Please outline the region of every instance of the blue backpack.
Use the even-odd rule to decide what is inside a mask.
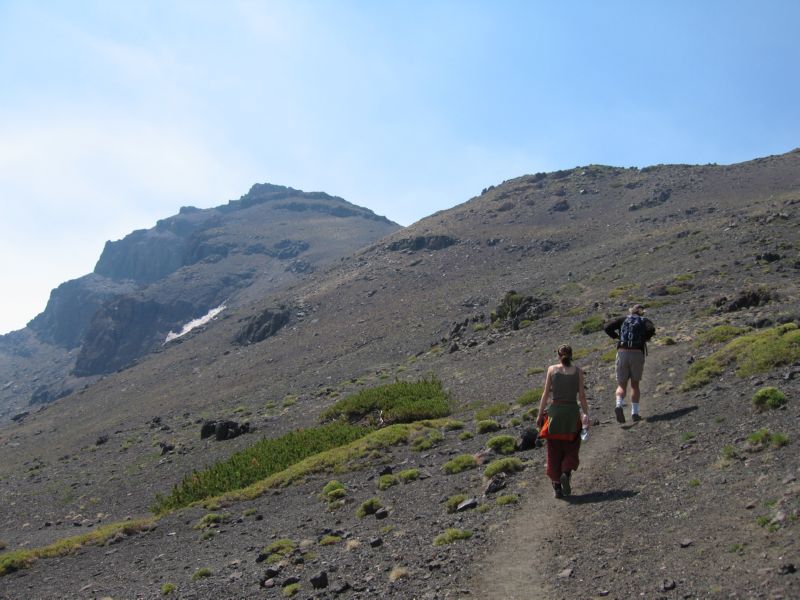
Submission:
[[[644,348],[645,342],[645,335],[646,331],[644,318],[637,314],[630,314],[623,322],[620,329],[620,346],[627,348]]]

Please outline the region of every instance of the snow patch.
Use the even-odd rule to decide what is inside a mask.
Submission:
[[[165,344],[186,334],[198,327],[205,325],[213,319],[226,308],[225,304],[222,304],[217,307],[213,308],[205,315],[195,319],[183,325],[182,330],[178,333],[170,331],[167,335],[164,344]]]

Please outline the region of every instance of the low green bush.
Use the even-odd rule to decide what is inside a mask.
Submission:
[[[481,434],[493,432],[500,430],[500,425],[495,420],[489,419],[484,420],[476,422],[476,429],[477,433]]]
[[[379,509],[383,507],[381,501],[376,497],[372,497],[361,504],[357,510],[356,514],[359,518],[363,518],[369,515],[375,514]]]
[[[197,569],[192,575],[191,578],[192,581],[196,581],[205,578],[209,577],[214,573],[211,569],[207,567]]]
[[[175,584],[169,583],[164,583],[161,587],[161,594],[164,596],[168,595],[172,593],[176,590],[176,588]]]
[[[484,475],[489,478],[501,472],[512,474],[522,470],[524,467],[520,459],[513,457],[509,457],[496,460],[490,463],[484,471]]]
[[[450,414],[450,396],[444,389],[440,381],[434,378],[410,382],[398,382],[362,390],[337,402],[321,414],[321,420],[326,421],[344,417],[352,421],[380,412],[385,423],[406,423],[420,420],[441,418]]]
[[[443,533],[435,537],[433,544],[436,546],[440,546],[452,543],[459,540],[464,540],[468,539],[472,536],[472,532],[467,530],[462,530],[453,528],[449,528]]]
[[[520,395],[517,400],[517,404],[520,406],[526,406],[534,404],[540,401],[543,390],[542,386],[527,390]]]
[[[516,449],[516,442],[515,438],[509,435],[499,435],[489,439],[487,443],[488,447],[499,454],[513,454]]]
[[[485,407],[476,411],[474,417],[476,421],[488,420],[489,419],[507,414],[510,409],[510,405],[507,403],[497,403]]]
[[[461,441],[465,441],[473,438],[474,436],[473,432],[467,431],[463,431],[463,432],[459,434],[458,439]]]
[[[465,494],[457,494],[452,496],[451,496],[446,500],[445,505],[447,512],[451,514],[456,512],[457,508],[461,503],[470,497]]]
[[[424,435],[420,435],[412,441],[412,448],[417,451],[423,451],[431,448],[444,440],[443,434],[437,430],[431,430]]]
[[[342,539],[341,537],[336,535],[329,534],[324,536],[320,539],[319,544],[323,546],[333,545],[340,542]]]
[[[572,328],[572,332],[586,335],[603,330],[604,322],[603,316],[598,315],[594,315],[579,322]]]
[[[503,495],[499,496],[496,500],[496,504],[499,506],[514,504],[518,504],[519,499],[518,495],[510,494],[508,495]]]
[[[285,597],[292,597],[300,591],[300,583],[292,583],[287,585],[282,588],[282,595]]]
[[[688,370],[681,387],[684,391],[701,387],[723,372],[726,366],[735,365],[735,373],[740,377],[748,377],[755,374],[768,371],[780,366],[792,363],[800,358],[800,330],[794,322],[776,327],[738,336],[708,357],[694,362]]]
[[[393,486],[398,484],[399,482],[396,476],[392,474],[387,474],[379,476],[377,486],[379,490],[384,491],[389,488]]]
[[[411,468],[398,472],[397,475],[398,480],[405,484],[415,480],[419,479],[420,473],[419,469]]]
[[[443,466],[444,471],[448,474],[455,474],[470,469],[476,468],[478,465],[477,461],[474,456],[467,454],[462,454],[446,462]]]
[[[725,324],[713,327],[698,334],[695,339],[695,346],[700,347],[717,344],[726,343],[748,332],[748,328],[739,327]]]
[[[152,511],[158,514],[189,505],[193,502],[245,487],[278,472],[315,454],[355,441],[368,433],[369,429],[340,422],[336,422],[323,426],[290,432],[276,439],[264,439],[249,447],[234,454],[228,459],[186,476],[180,484],[175,486],[168,496],[157,495]]]
[[[787,400],[785,394],[776,388],[771,386],[767,386],[762,388],[755,393],[752,400],[753,406],[758,410],[763,410],[767,408],[776,409],[786,404]]]

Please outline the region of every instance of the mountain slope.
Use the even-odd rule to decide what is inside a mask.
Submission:
[[[473,585],[485,592],[489,580],[472,582],[460,566],[471,559],[499,569],[484,553],[504,546],[509,523],[535,522],[551,514],[569,524],[549,541],[536,565],[550,575],[545,597],[588,596],[611,589],[612,598],[659,594],[661,566],[684,569],[678,593],[706,595],[710,579],[699,556],[687,561],[679,546],[643,545],[668,527],[672,540],[695,526],[694,544],[717,566],[728,558],[713,540],[748,539],[750,567],[779,591],[792,584],[771,561],[798,556],[793,527],[797,495],[787,477],[800,467],[793,444],[752,454],[751,469],[713,470],[726,444],[745,457],[746,436],[764,422],[774,431],[787,431],[798,419],[796,364],[773,366],[753,379],[737,377],[732,366],[697,392],[680,388],[690,363],[721,346],[694,341],[716,325],[732,325],[754,333],[800,320],[798,278],[800,151],[729,166],[662,165],[641,170],[594,166],[509,180],[452,209],[433,215],[281,290],[232,309],[203,329],[78,393],[77,403],[66,398],[0,432],[0,487],[7,510],[0,525],[0,537],[12,548],[42,545],[86,527],[146,513],[157,493],[166,494],[183,476],[254,442],[253,434],[222,442],[199,440],[200,423],[207,418],[247,419],[266,437],[314,424],[322,410],[341,396],[379,383],[437,375],[453,395],[455,416],[466,421],[472,439],[450,430],[427,452],[406,445],[378,452],[359,470],[339,474],[355,504],[377,494],[390,508],[391,537],[381,522],[358,520],[353,504],[336,513],[320,511],[316,495],[333,475],[322,472],[288,488],[224,509],[234,516],[219,542],[200,539],[190,528],[206,512],[199,508],[166,517],[154,532],[123,541],[106,569],[101,548],[55,563],[41,560],[31,572],[43,594],[70,569],[92,574],[97,594],[154,594],[161,582],[179,581],[182,592],[208,597],[219,594],[280,596],[280,576],[273,589],[261,587],[265,569],[256,551],[276,538],[314,539],[337,532],[365,542],[360,549],[314,547],[313,557],[281,566],[282,577],[298,576],[308,592],[310,575],[338,563],[337,583],[347,582],[352,596],[447,597]],[[454,455],[481,453],[491,434],[480,434],[472,423],[478,409],[500,404],[498,421],[513,436],[527,409],[514,401],[541,381],[541,368],[552,362],[557,344],[571,341],[586,371],[591,409],[600,422],[584,452],[587,470],[577,473],[576,490],[584,504],[539,508],[549,500],[540,449],[521,454],[529,470],[509,479],[508,490],[521,498],[520,508],[501,511],[486,497],[487,510],[448,515],[440,501],[458,493],[480,496],[480,470],[445,477],[441,465]],[[631,302],[644,302],[658,329],[643,383],[645,416],[653,420],[623,431],[612,422],[613,367],[605,356],[612,344],[593,324],[624,311]],[[741,502],[715,522],[711,511],[691,511],[684,505],[715,507],[729,497],[719,487],[782,506],[782,524],[767,538]],[[555,565],[566,571],[574,555],[582,566],[593,560],[585,554],[627,523],[623,505],[639,512],[624,546],[643,558],[603,550],[613,578],[599,564],[552,582]],[[260,316],[274,317],[282,305],[292,311],[293,321],[265,340],[242,345],[235,340]],[[754,414],[749,401],[756,388],[768,384],[783,388],[790,400],[786,410]],[[384,462],[398,469],[417,467],[430,477],[379,492],[374,474]],[[531,297],[524,316],[489,323],[509,290]],[[458,546],[435,547],[430,542],[447,527],[471,529],[475,538]],[[166,552],[168,560],[147,569],[149,581],[139,583],[130,564]],[[718,584],[724,592],[757,589],[747,576],[726,575]],[[213,564],[214,576],[190,583],[186,573]],[[6,579],[11,597],[24,596],[25,577]],[[263,522],[235,521],[250,508],[267,517]],[[727,482],[691,487],[689,479],[709,480],[709,472]],[[390,584],[387,574],[397,565],[411,573]],[[662,494],[658,483],[676,478],[676,494]],[[760,479],[752,471],[769,463],[781,466]],[[384,550],[369,550],[366,541],[382,534]],[[678,528],[669,521],[679,509],[687,520]],[[788,498],[769,492],[783,484]],[[86,576],[68,594],[77,598]],[[176,448],[161,456],[160,441]],[[605,576],[603,590],[590,581]],[[511,551],[505,563],[523,555]]]
[[[135,231],[119,241],[108,242],[92,274],[64,283],[53,291],[45,311],[32,320],[24,331],[4,337],[0,350],[0,379],[8,384],[0,396],[0,421],[7,419],[31,402],[33,408],[80,389],[100,376],[120,369],[162,345],[167,335],[223,304],[229,309],[292,284],[374,240],[398,229],[397,225],[369,211],[323,193],[307,193],[281,186],[257,184],[244,196],[223,206],[204,210],[184,206],[177,215],[161,220],[152,229]],[[20,354],[27,355],[24,361],[17,360]]]

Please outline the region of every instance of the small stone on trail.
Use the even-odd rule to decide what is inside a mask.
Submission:
[[[788,564],[781,565],[778,572],[779,575],[783,575],[792,574],[796,572],[796,566],[792,563],[786,563]]]
[[[573,573],[573,569],[572,567],[568,567],[559,573],[557,577],[560,578],[565,579],[571,577]]]
[[[663,592],[670,591],[675,589],[676,585],[675,581],[670,579],[664,579],[661,583],[659,587],[659,591]]]
[[[682,548],[686,548],[692,545],[693,544],[693,540],[686,538],[685,538],[680,541],[680,547]]]
[[[379,508],[375,513],[375,515],[376,519],[381,520],[387,518],[389,515],[389,511],[385,508]]]

